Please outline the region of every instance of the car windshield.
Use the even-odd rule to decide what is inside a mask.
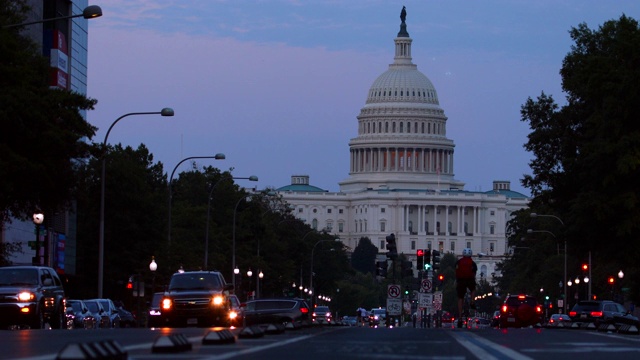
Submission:
[[[99,307],[97,302],[91,301],[86,301],[85,304],[91,312],[96,313],[99,311]]]
[[[82,305],[80,302],[74,301],[67,301],[67,306],[71,306],[72,310],[76,312],[82,312]]]
[[[31,285],[38,285],[38,269],[25,269],[7,268],[5,269],[0,269],[0,286],[8,286]]]
[[[577,304],[576,304],[573,309],[575,311],[596,311],[600,309],[600,303],[596,302],[581,302]]]
[[[329,308],[325,306],[317,306],[315,310],[316,313],[325,313],[329,312]]]
[[[222,285],[217,274],[192,274],[184,273],[182,274],[174,274],[169,285],[169,291],[176,290],[222,290]]]

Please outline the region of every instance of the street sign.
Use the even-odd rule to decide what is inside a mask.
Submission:
[[[443,296],[441,291],[438,291],[433,294],[434,295],[433,300],[433,305],[435,310],[441,310],[442,308],[442,306]]]
[[[398,298],[387,298],[387,300],[386,309],[389,316],[400,316],[402,312],[402,299]]]
[[[388,298],[400,298],[401,296],[401,292],[400,285],[392,284],[390,285],[388,285],[388,289],[387,294],[388,294]]]
[[[408,301],[404,301],[403,304],[403,309],[405,314],[411,314],[411,303]]]
[[[433,294],[429,293],[419,293],[418,296],[418,307],[422,309],[427,308],[432,306],[433,300]]]
[[[421,289],[425,291],[430,291],[432,288],[432,281],[428,279],[423,279],[421,282]]]

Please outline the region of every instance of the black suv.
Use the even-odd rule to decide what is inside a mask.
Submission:
[[[541,305],[539,305],[535,297],[527,295],[508,295],[503,304],[500,311],[500,315],[499,324],[500,328],[515,327],[541,326],[543,314]]]
[[[305,300],[296,298],[277,298],[275,299],[260,299],[248,301],[243,305],[245,325],[276,324],[282,324],[286,327],[297,328],[311,326],[311,316],[310,309]]]
[[[21,326],[26,325],[33,329],[42,329],[47,322],[53,329],[61,329],[66,327],[65,294],[60,278],[52,268],[39,266],[11,266],[0,268],[0,326]]]
[[[621,304],[607,300],[603,300],[601,301],[580,301],[569,311],[569,315],[572,321],[578,323],[593,323],[597,328],[601,323],[610,324],[624,324],[640,326],[640,322],[638,318],[630,314]]]
[[[195,271],[191,272],[181,272],[173,274],[168,289],[164,294],[160,303],[160,323],[164,326],[230,326],[231,304],[229,297],[229,291],[233,289],[233,285],[227,284],[222,274],[216,271]]]

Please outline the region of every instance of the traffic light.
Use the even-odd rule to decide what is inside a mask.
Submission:
[[[442,283],[444,280],[444,276],[443,274],[439,274],[438,276],[438,280]]]
[[[377,276],[386,277],[387,275],[387,262],[385,261],[378,261],[376,264],[376,274]]]
[[[433,250],[432,253],[432,259],[431,257],[432,263],[432,267],[434,270],[438,270],[440,267],[440,252],[436,250]]]
[[[417,249],[416,255],[417,257],[416,269],[419,270],[424,270],[424,253],[425,253],[424,249]]]
[[[583,271],[586,271],[584,272],[588,271],[589,267],[589,265],[585,263],[581,265],[581,267]]]
[[[412,262],[408,260],[404,260],[401,265],[402,269],[402,276],[405,277],[413,277],[413,275]]]
[[[424,262],[424,270],[428,270],[432,267],[431,264],[431,251],[430,249],[426,249],[424,253],[425,257]]]
[[[613,285],[615,281],[614,276],[613,278],[612,276],[608,278],[608,283],[609,285]]]
[[[128,290],[132,290],[134,286],[133,281],[134,283],[134,276],[130,276],[127,283],[126,287]]]
[[[392,233],[386,237],[387,245],[386,244],[387,250],[387,257],[390,259],[396,259],[398,255],[396,241],[395,235]]]

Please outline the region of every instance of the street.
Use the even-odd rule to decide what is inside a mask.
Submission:
[[[462,329],[401,327],[397,328],[337,327],[315,327],[296,330],[288,330],[283,333],[256,337],[239,336],[240,329],[231,330],[235,340],[204,345],[202,340],[213,329],[197,328],[167,329],[114,329],[90,331],[80,330],[25,330],[3,331],[0,340],[4,358],[38,360],[55,359],[66,344],[73,344],[115,341],[120,345],[129,359],[195,359],[350,359],[540,359],[612,359],[637,359],[640,355],[640,335],[626,335],[585,330],[555,329]],[[154,342],[161,338],[173,337],[179,334],[192,344],[192,349],[173,353],[153,353]]]

